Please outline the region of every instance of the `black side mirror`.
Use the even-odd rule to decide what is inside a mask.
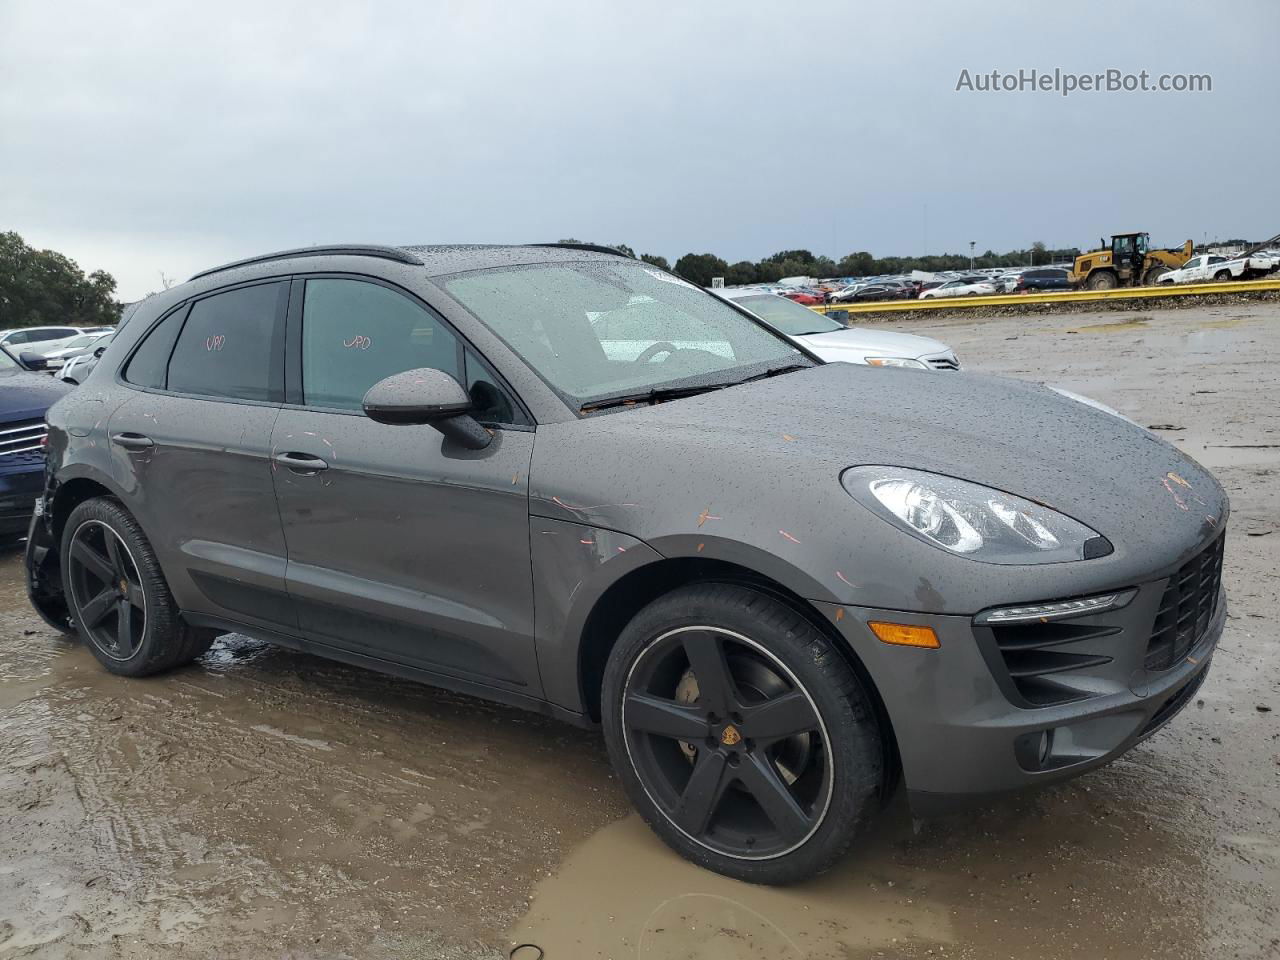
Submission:
[[[100,359],[106,350],[108,348],[104,345],[96,348],[93,352],[93,357]]]
[[[449,374],[433,368],[421,368],[395,374],[374,384],[363,397],[362,406],[366,415],[377,422],[395,425],[427,424],[433,426],[448,438],[470,449],[484,449],[491,441],[492,435],[469,414],[473,406],[471,398],[459,382]]]
[[[35,371],[42,371],[47,369],[48,365],[47,361],[44,357],[34,353],[29,352],[25,352],[20,355],[20,361],[28,370]]]

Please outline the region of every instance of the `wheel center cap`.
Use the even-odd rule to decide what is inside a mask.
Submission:
[[[741,742],[742,736],[734,725],[730,724],[725,726],[721,734],[720,740],[723,745],[731,747],[735,746]]]

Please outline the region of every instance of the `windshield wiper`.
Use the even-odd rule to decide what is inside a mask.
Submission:
[[[610,397],[584,404],[580,408],[580,414],[597,410],[637,404],[654,404],[670,400],[693,396],[735,385],[735,383],[717,383],[692,386],[653,388],[647,391]]]
[[[585,404],[580,407],[580,413],[635,404],[654,404],[670,400],[683,398],[755,381],[797,370],[809,368],[807,364],[789,364],[780,367],[772,368],[755,375],[739,380],[676,387],[654,388],[647,391],[605,398]]]
[[[804,364],[789,364],[784,366],[768,369],[762,372],[734,382],[732,385],[742,384],[752,382],[801,369],[808,369],[810,365]]]

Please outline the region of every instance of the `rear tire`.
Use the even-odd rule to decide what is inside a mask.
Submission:
[[[1226,270],[1222,270],[1214,275],[1214,280],[1220,282],[1228,281],[1232,278],[1230,272]]]
[[[700,866],[745,882],[791,884],[824,871],[842,857],[878,807],[886,763],[885,749],[871,699],[856,674],[818,629],[787,606],[755,590],[728,584],[697,584],[678,589],[650,603],[624,628],[609,657],[603,679],[602,720],[610,758],[631,801],[650,827],[674,850]]]
[[[216,635],[211,631],[193,628],[184,623],[150,544],[132,515],[116,500],[104,497],[84,501],[71,512],[64,526],[61,547],[62,576],[67,605],[79,636],[107,670],[118,675],[138,677],[162,672],[190,662],[208,649]]]

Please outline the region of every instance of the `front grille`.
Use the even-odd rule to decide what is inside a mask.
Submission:
[[[926,361],[930,367],[937,370],[945,370],[954,371],[959,369],[959,364],[955,359],[949,358],[931,358]]]
[[[0,464],[25,463],[41,463],[44,458],[44,442],[47,435],[47,428],[43,420],[30,420],[0,427]]]
[[[1225,537],[1220,535],[1215,541],[1186,563],[1169,580],[1162,598],[1147,649],[1144,664],[1148,670],[1161,671],[1169,669],[1179,662],[1203,637],[1216,611],[1223,563]]]

